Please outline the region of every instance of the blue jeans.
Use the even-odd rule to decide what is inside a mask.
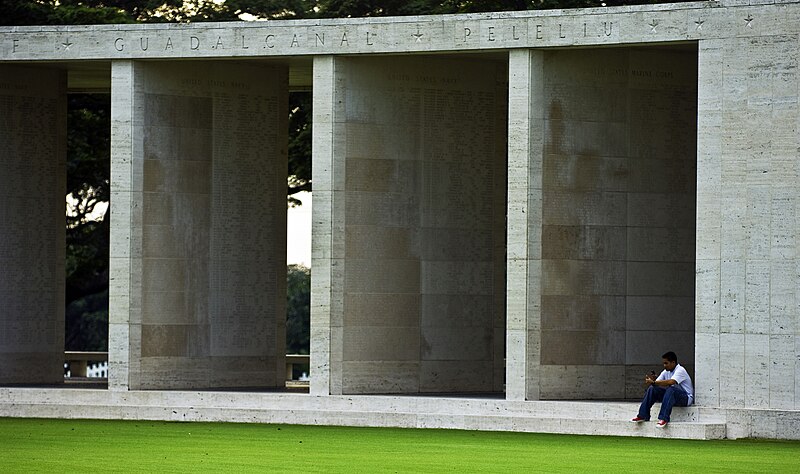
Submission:
[[[658,418],[668,422],[670,421],[670,416],[673,406],[688,406],[688,394],[677,384],[666,387],[652,385],[647,389],[639,409],[638,417],[649,421],[650,417],[650,409],[655,402],[661,402],[661,407]]]

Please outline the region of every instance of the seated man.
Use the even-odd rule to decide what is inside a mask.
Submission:
[[[637,423],[650,420],[650,409],[655,402],[661,402],[661,409],[659,413],[657,427],[664,428],[670,420],[670,416],[673,406],[689,406],[693,404],[693,386],[687,371],[677,363],[677,357],[675,353],[670,351],[662,355],[664,371],[656,378],[654,373],[645,377],[645,383],[649,385],[642,402],[637,416],[630,421]]]

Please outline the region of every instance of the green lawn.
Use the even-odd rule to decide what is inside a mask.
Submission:
[[[754,472],[765,473],[800,472],[800,442],[746,440],[724,441],[702,441],[443,430],[387,429],[252,424],[20,419],[0,418],[0,471],[5,472],[294,472],[525,472],[725,472]]]

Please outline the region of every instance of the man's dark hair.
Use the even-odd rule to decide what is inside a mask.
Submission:
[[[671,362],[677,362],[677,357],[675,353],[671,351],[669,351],[662,355],[662,358],[667,360]]]

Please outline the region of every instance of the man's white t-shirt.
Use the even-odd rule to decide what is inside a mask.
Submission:
[[[693,405],[693,386],[688,373],[680,364],[677,364],[674,370],[670,372],[666,370],[663,370],[656,380],[658,381],[671,379],[675,380],[680,387],[688,394],[688,405]]]

